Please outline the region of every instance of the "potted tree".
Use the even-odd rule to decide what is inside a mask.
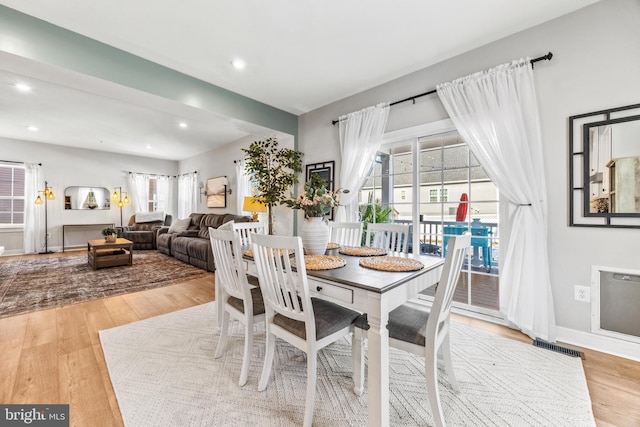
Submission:
[[[268,212],[268,233],[273,235],[273,213],[272,208],[287,198],[286,192],[294,185],[298,183],[298,174],[302,172],[302,160],[303,153],[291,149],[278,147],[278,142],[274,137],[259,141],[255,141],[246,149],[242,149],[246,154],[246,169],[257,184],[256,189],[258,194],[253,195],[264,199]]]

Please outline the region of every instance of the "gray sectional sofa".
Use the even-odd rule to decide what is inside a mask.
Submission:
[[[229,214],[214,214],[192,213],[189,217],[190,221],[186,231],[175,233],[169,233],[170,229],[169,227],[160,228],[157,232],[156,243],[158,251],[192,265],[210,271],[215,271],[215,266],[210,241],[208,227],[216,228],[230,221],[241,222],[247,222],[251,221],[251,217]]]

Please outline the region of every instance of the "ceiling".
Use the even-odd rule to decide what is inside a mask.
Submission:
[[[598,0],[447,0],[405,0],[398,2],[383,0],[270,0],[221,1],[175,0],[112,0],[105,2],[66,0],[0,0],[1,4],[282,110],[298,115],[339,100],[589,5]],[[5,137],[177,160],[185,159],[246,136],[264,134],[267,130],[234,120],[68,71],[47,69],[44,64],[28,64],[0,51],[0,136]],[[34,89],[29,93],[19,93],[13,85],[25,79]],[[231,60],[242,58],[247,65],[241,72],[231,66]],[[25,129],[32,123],[40,128],[36,133]],[[177,127],[181,120],[189,124],[187,128]]]

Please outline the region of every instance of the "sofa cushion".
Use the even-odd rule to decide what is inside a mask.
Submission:
[[[133,226],[134,231],[150,231],[155,230],[160,227],[164,224],[164,221],[153,221],[155,222],[135,223]]]
[[[214,214],[207,214],[202,217],[198,238],[209,239],[208,227],[212,227],[212,228],[216,229],[225,223],[224,219],[226,215]]]
[[[205,214],[199,213],[191,213],[189,217],[191,221],[190,222],[188,229],[190,230],[194,230],[198,231],[200,228],[200,223],[202,219],[202,217],[206,215]]]

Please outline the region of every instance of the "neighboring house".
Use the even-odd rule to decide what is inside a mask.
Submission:
[[[573,115],[639,103],[640,47],[640,10],[637,0],[607,0],[519,33],[308,113],[297,118],[295,128],[274,122],[274,129],[296,136],[297,149],[305,153],[305,163],[336,160],[339,171],[339,145],[337,128],[327,125],[327,120],[384,101],[395,101],[433,88],[438,84],[522,57],[533,57],[552,51],[553,61],[537,64],[535,68],[536,84],[544,145],[548,196],[550,270],[559,340],[640,359],[640,344],[598,336],[590,332],[591,318],[590,304],[574,301],[574,285],[591,286],[591,265],[640,271],[637,246],[640,230],[575,228],[568,226],[568,118]],[[168,161],[85,150],[0,138],[0,151],[27,162],[42,162],[45,175],[52,184],[113,186],[122,185],[119,171],[128,170],[173,174],[196,170],[209,174],[234,176],[233,160],[241,157],[240,148],[247,146],[253,139],[249,137],[200,156],[180,161]],[[387,130],[391,131],[446,119],[446,114],[436,95],[420,99],[414,104],[391,109]],[[49,213],[51,233],[59,233],[61,224],[77,221],[77,216],[68,215],[58,208]],[[2,245],[9,251],[20,251],[22,233],[1,233]],[[98,222],[107,219],[99,212],[90,212]],[[205,211],[204,199],[199,206]],[[233,212],[235,204],[226,210]],[[126,219],[133,212],[125,212]],[[53,236],[53,245],[59,244]]]

